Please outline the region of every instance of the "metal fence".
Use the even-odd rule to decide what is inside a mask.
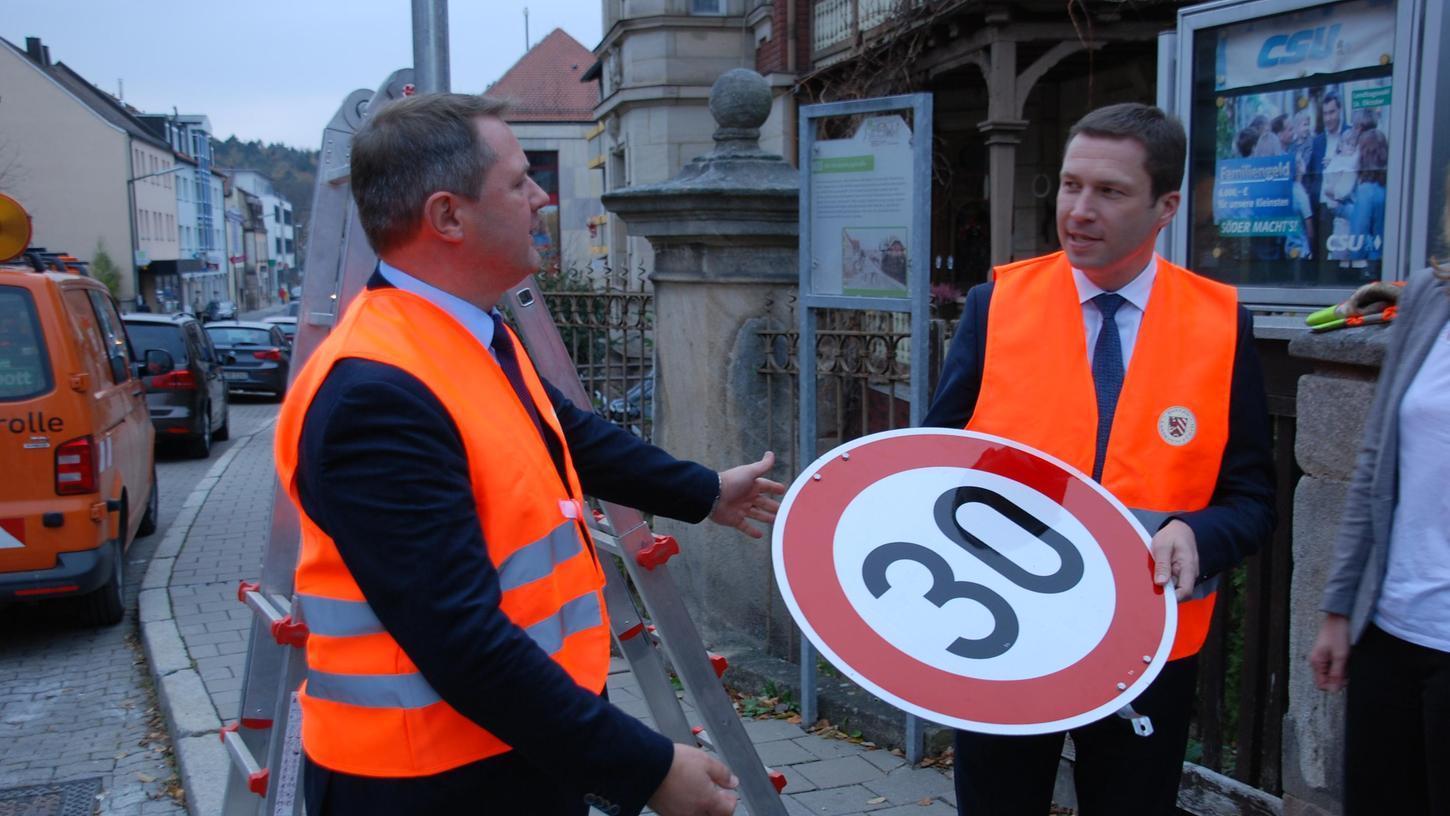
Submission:
[[[566,348],[577,367],[578,374],[595,411],[646,440],[653,437],[654,381],[654,294],[642,275],[622,278],[606,269],[599,273],[573,270],[538,276],[538,283]]]
[[[1188,759],[1277,796],[1282,793],[1281,756],[1283,716],[1287,707],[1287,691],[1292,492],[1298,473],[1294,458],[1295,417],[1275,415],[1273,419],[1280,525],[1273,540],[1221,582],[1213,632],[1200,655],[1200,685]],[[817,330],[818,455],[852,438],[908,425],[910,326],[904,316],[888,313],[825,311]],[[796,462],[800,448],[796,413],[799,398],[797,325],[793,315],[786,323],[768,323],[760,333],[766,353],[758,371],[766,380],[768,426],[778,435],[769,445],[782,454],[785,477],[791,478],[810,462]],[[930,321],[930,382],[933,389],[957,322],[938,319]]]

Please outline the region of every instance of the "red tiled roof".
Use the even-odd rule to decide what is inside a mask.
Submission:
[[[584,83],[579,80],[596,59],[593,53],[561,29],[556,28],[533,47],[495,83],[486,90],[487,95],[510,99],[514,104],[507,116],[507,121],[569,121],[590,122],[594,120],[593,109],[598,101],[598,86],[595,82]]]

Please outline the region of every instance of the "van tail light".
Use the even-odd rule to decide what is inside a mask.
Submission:
[[[88,435],[65,442],[57,447],[55,453],[55,492],[59,495],[83,494],[97,491],[98,480],[96,446],[93,437]]]
[[[179,390],[194,390],[198,387],[193,373],[188,369],[180,369],[153,377],[149,386],[154,389]]]
[[[254,357],[261,360],[277,361],[281,361],[282,357],[281,351],[278,347],[264,350],[252,352]]]

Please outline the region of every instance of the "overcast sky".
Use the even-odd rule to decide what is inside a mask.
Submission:
[[[323,129],[349,92],[360,87],[375,89],[392,70],[412,65],[411,0],[0,0],[0,35],[23,50],[26,36],[38,36],[50,49],[52,61],[64,62],[94,84],[115,95],[123,83],[125,101],[144,111],[209,115],[217,139],[231,136],[317,149]],[[534,45],[557,26],[592,50],[601,38],[601,0],[452,0],[448,5],[452,89],[477,93],[502,76],[525,52],[524,7],[529,9],[529,39]]]

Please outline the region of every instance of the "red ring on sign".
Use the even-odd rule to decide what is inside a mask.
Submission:
[[[901,700],[931,712],[974,723],[1026,726],[1065,721],[1099,708],[1121,695],[1117,682],[1133,685],[1149,668],[1143,657],[1158,655],[1167,642],[1165,631],[1167,611],[1162,589],[1153,585],[1153,562],[1139,530],[1097,487],[1052,461],[1004,441],[957,431],[889,436],[849,448],[849,461],[837,455],[801,479],[801,488],[790,498],[779,546],[788,592],[817,636],[850,669]],[[1075,517],[1099,542],[1115,580],[1116,602],[1112,619],[1100,643],[1077,663],[1045,676],[1007,681],[966,677],[926,664],[883,639],[857,612],[838,583],[832,550],[842,512],[861,492],[884,477],[910,469],[929,467],[971,468],[1014,480],[1052,499]]]

